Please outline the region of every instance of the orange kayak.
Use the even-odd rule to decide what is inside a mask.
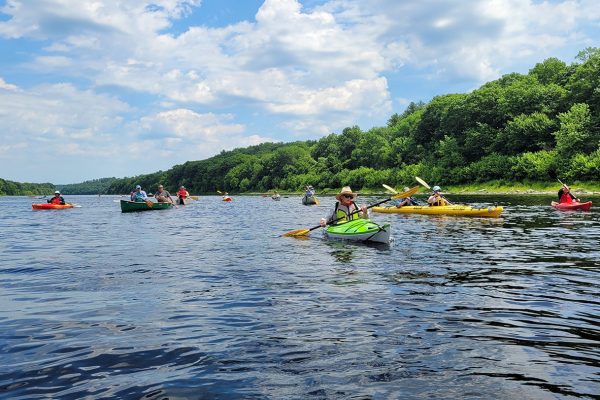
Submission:
[[[43,203],[40,203],[36,204],[32,204],[32,208],[35,210],[40,210],[57,209],[61,209],[71,208],[75,207],[71,204],[63,204],[65,205],[57,204]]]

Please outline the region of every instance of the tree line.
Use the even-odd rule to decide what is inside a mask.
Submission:
[[[600,173],[600,48],[589,48],[579,53],[572,65],[555,58],[549,58],[530,69],[527,74],[512,73],[485,84],[469,93],[440,95],[427,102],[411,103],[403,113],[391,115],[385,126],[362,131],[358,126],[347,127],[339,134],[331,134],[318,140],[287,143],[267,143],[223,152],[209,159],[187,162],[165,171],[104,182],[102,193],[128,193],[138,184],[152,191],[160,183],[173,192],[182,184],[192,193],[238,192],[298,191],[309,184],[321,190],[334,189],[347,185],[357,189],[380,188],[382,183],[403,186],[414,181],[415,174],[437,184],[450,185],[499,181],[507,183],[520,181],[556,182],[556,178],[572,181],[597,181]]]
[[[0,178],[0,196],[7,195],[47,195],[55,190],[55,186],[51,183],[23,183],[6,180]]]

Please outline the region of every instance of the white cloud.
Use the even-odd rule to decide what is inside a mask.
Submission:
[[[19,89],[16,85],[10,84],[5,81],[3,80],[5,79],[0,78],[0,88],[1,90],[14,91],[18,91]]]

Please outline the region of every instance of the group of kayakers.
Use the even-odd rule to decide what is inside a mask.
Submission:
[[[166,202],[174,204],[173,200],[170,193],[166,190],[165,190],[163,185],[158,185],[157,190],[154,195],[158,203]],[[146,192],[142,188],[140,185],[136,185],[135,189],[130,195],[130,200],[134,202],[144,202],[148,201],[148,196]],[[181,186],[176,194],[178,201],[182,204],[191,196],[184,186]]]
[[[324,226],[348,221],[359,218],[368,218],[368,211],[365,205],[358,206],[355,201],[358,195],[348,186],[344,186],[339,193],[335,196],[337,201],[327,218],[322,218],[320,224]],[[444,206],[452,204],[442,194],[441,188],[437,185],[432,187],[432,192],[427,201],[428,206]],[[564,204],[578,203],[581,201],[572,194],[569,187],[564,184],[558,192],[558,204]],[[135,190],[130,193],[130,200],[134,202],[144,202],[148,201],[148,196],[140,185],[136,185]],[[154,196],[159,203],[165,202],[174,203],[170,193],[164,189],[164,185],[158,185],[157,190]],[[411,206],[420,205],[418,201],[409,195],[408,197],[397,200],[395,207],[400,208],[406,206]],[[47,200],[47,203],[59,205],[66,204],[65,200],[61,195],[60,191],[56,190],[52,198]],[[181,204],[191,196],[184,186],[181,185],[176,195]],[[312,186],[305,187],[305,196],[314,196],[314,190]],[[227,193],[223,193],[223,200],[231,199]],[[408,192],[410,188],[404,187],[404,192]],[[281,197],[276,191],[274,196]]]

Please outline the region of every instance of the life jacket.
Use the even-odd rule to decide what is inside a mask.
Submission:
[[[145,202],[146,200],[142,194],[137,192],[132,195],[132,201],[137,202]]]
[[[184,198],[189,196],[189,193],[185,190],[180,190],[177,192],[177,196],[180,197],[184,197]]]
[[[430,202],[431,206],[445,206],[449,204],[447,200],[446,200],[441,196],[437,196],[435,202],[431,203]]]
[[[62,204],[62,200],[60,196],[58,197],[54,197],[52,198],[50,203],[53,204],[60,204],[58,205]]]
[[[560,198],[559,201],[559,203],[571,203],[573,202],[573,198],[569,191],[568,193],[563,193]]]
[[[360,218],[359,213],[353,213],[359,210],[359,208],[354,201],[353,201],[347,211],[339,207],[347,208],[339,203],[341,202],[336,202],[334,212],[334,219],[340,219],[332,224],[339,224]]]

